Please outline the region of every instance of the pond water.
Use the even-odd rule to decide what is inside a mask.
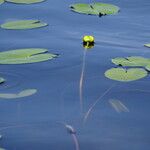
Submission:
[[[103,2],[114,4],[120,7],[121,11],[117,15],[113,15],[101,17],[84,15],[71,12],[68,5],[79,2],[92,2],[84,0],[47,0],[46,2],[30,5],[18,5],[7,3],[0,6],[0,24],[9,21],[19,19],[38,19],[48,23],[49,26],[37,29],[20,31],[16,30],[8,30],[0,29],[1,40],[0,41],[0,51],[4,51],[13,49],[38,47],[39,48],[47,48],[51,53],[60,54],[58,58],[53,60],[39,63],[19,65],[0,65],[0,76],[6,78],[7,82],[0,85],[0,93],[16,93],[22,90],[30,88],[34,88],[38,90],[36,94],[28,97],[10,100],[0,99],[0,133],[3,137],[0,141],[0,146],[8,150],[74,150],[76,149],[72,135],[76,135],[79,143],[79,150],[108,150],[112,149],[117,150],[149,150],[150,144],[150,135],[148,131],[150,130],[149,108],[150,104],[149,96],[150,92],[149,76],[140,80],[131,82],[124,83],[110,80],[104,76],[104,72],[108,69],[115,66],[111,62],[111,58],[129,56],[143,56],[150,57],[150,50],[142,45],[150,42],[150,22],[149,18],[150,4],[150,0],[103,0]],[[95,47],[87,51],[84,58],[84,49],[82,45],[82,37],[89,34],[95,37]],[[120,101],[127,107],[129,111],[119,113],[115,111],[108,101],[113,98]],[[85,64],[83,83],[83,91],[82,95],[83,109],[82,114],[80,107],[79,84],[83,64]],[[88,110],[99,96],[103,96],[93,108],[86,121],[83,124],[83,117]],[[77,134],[70,134],[66,129],[63,123],[73,126]]]

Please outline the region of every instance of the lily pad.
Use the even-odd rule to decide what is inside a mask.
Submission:
[[[72,11],[85,14],[92,15],[97,15],[101,16],[104,15],[117,14],[115,13],[119,12],[120,8],[117,6],[110,4],[102,3],[98,3],[98,2],[96,3],[86,4],[82,3],[72,4],[70,7]]]
[[[143,45],[150,48],[150,43],[146,44]]]
[[[108,78],[113,80],[125,82],[137,80],[142,78],[146,77],[148,73],[147,72],[146,70],[139,68],[124,69],[122,68],[112,68],[110,69],[105,72],[105,76]]]
[[[0,0],[0,5],[4,3],[4,0]]]
[[[131,57],[126,57],[124,58],[120,57],[112,59],[112,61],[115,65],[128,66],[144,66],[144,67],[148,65],[149,63],[150,65],[150,59],[138,56],[133,56]]]
[[[4,148],[0,148],[0,150],[6,150]]]
[[[4,52],[0,52],[0,64],[20,64],[33,63],[45,61],[50,60],[58,56],[55,54],[48,53],[48,50],[46,49],[34,48],[30,48],[28,49],[22,49],[12,50]]]
[[[24,90],[16,94],[8,93],[0,93],[0,98],[9,99],[13,99],[25,97],[30,96],[36,93],[38,91],[35,89],[27,89],[25,90]]]
[[[6,81],[5,80],[4,78],[0,77],[0,84]]]
[[[17,20],[19,21],[15,21],[7,22],[1,25],[1,28],[8,29],[17,30],[26,29],[30,29],[44,27],[48,25],[47,23],[44,23],[38,20]]]
[[[9,2],[19,4],[30,4],[37,3],[45,1],[46,0],[6,0],[4,1]]]
[[[146,70],[150,71],[150,64],[146,66],[145,67]]]

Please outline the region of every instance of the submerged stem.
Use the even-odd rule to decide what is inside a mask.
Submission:
[[[88,118],[88,117],[97,103],[111,90],[115,85],[114,84],[108,88],[103,94],[99,96],[96,100],[90,107],[86,113],[84,117],[84,121],[83,119],[84,123],[85,123]]]
[[[86,50],[87,52],[86,48],[84,51],[82,63],[82,67],[81,72],[79,84],[79,93],[80,101],[80,105],[81,115],[83,111],[83,86],[84,76],[85,68],[86,54]]]
[[[68,132],[72,137],[73,141],[75,145],[75,150],[80,150],[79,145],[78,139],[77,138],[75,129],[70,125],[63,122],[57,122],[59,123],[63,125],[64,125]]]
[[[79,145],[78,139],[77,138],[75,134],[71,134],[76,148],[74,149],[79,150],[80,150]]]

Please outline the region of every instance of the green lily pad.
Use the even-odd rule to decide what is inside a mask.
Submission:
[[[50,60],[58,56],[55,54],[48,53],[48,50],[46,49],[34,48],[30,48],[28,49],[21,49],[13,50],[2,52],[0,52],[0,64],[20,64],[33,63],[45,61]]]
[[[150,71],[150,65],[149,63],[146,67],[145,65],[145,69],[149,71]]]
[[[46,0],[6,0],[4,1],[9,2],[19,4],[30,4],[37,3],[45,1]]]
[[[115,13],[119,12],[120,8],[117,6],[111,4],[101,3],[83,4],[85,3],[79,3],[75,4],[72,4],[70,7],[72,11],[85,14],[92,15],[97,15],[101,16],[104,15],[117,14]]]
[[[137,80],[142,78],[146,77],[148,73],[147,72],[146,70],[139,68],[124,69],[122,68],[112,68],[110,69],[105,72],[105,76],[108,78],[113,80],[125,82]]]
[[[150,43],[146,44],[143,45],[150,48]]]
[[[0,93],[0,98],[9,99],[13,99],[25,97],[30,96],[36,93],[38,91],[35,89],[27,89],[25,90],[24,90],[16,94],[8,93]]]
[[[133,57],[128,57],[124,58],[120,57],[112,59],[112,61],[115,65],[128,66],[144,66],[144,67],[148,65],[149,63],[150,65],[150,59],[138,56],[131,56]]]
[[[0,84],[6,81],[5,80],[4,78],[0,77]]]
[[[74,4],[70,6],[71,10],[75,12],[87,14],[91,14],[95,15],[96,12],[91,8],[89,4]]]
[[[0,0],[0,5],[4,3],[4,0]]]
[[[8,29],[14,29],[18,30],[25,29],[30,29],[44,27],[48,25],[47,23],[44,23],[38,20],[19,20],[17,21],[13,21],[5,23],[1,25],[1,28]]]

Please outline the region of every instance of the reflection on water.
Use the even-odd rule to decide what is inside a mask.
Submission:
[[[19,86],[19,83],[20,85],[23,81],[24,83],[24,76],[18,73],[8,72],[10,71],[6,72],[8,71],[2,71],[4,72],[0,72],[0,76],[4,78],[7,82],[2,83],[0,86],[0,90],[6,89],[13,88],[17,86]]]
[[[111,105],[116,111],[116,112],[120,113],[121,112],[129,112],[129,110],[120,100],[110,99],[109,102]]]

